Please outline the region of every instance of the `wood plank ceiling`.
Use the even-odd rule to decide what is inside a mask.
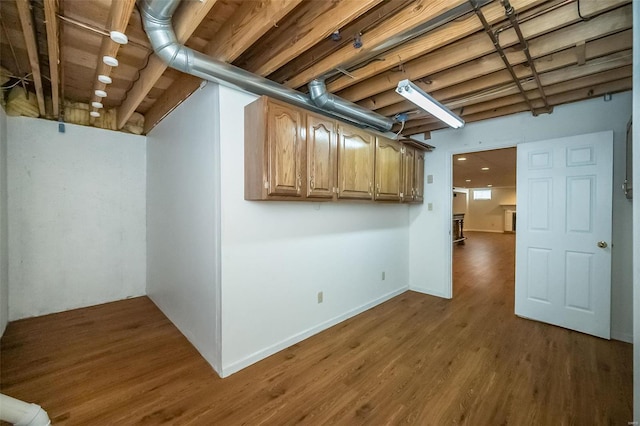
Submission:
[[[536,114],[550,112],[553,106],[632,89],[632,21],[631,0],[511,0],[523,43],[505,12],[505,5],[497,0],[480,2],[483,6],[474,12],[471,0],[204,0],[182,2],[173,18],[177,36],[190,47],[303,92],[313,78],[325,77],[329,91],[384,115],[409,114],[402,135],[424,134],[447,126],[403,99],[394,90],[399,80],[410,79],[469,122],[526,111]],[[109,94],[101,103],[117,117],[114,126],[120,130],[135,111],[145,116],[145,134],[198,87],[201,80],[167,68],[152,52],[133,0],[0,0],[0,64],[10,76],[3,89],[22,84],[36,96],[41,117],[63,119],[68,101],[86,103],[99,100],[93,90],[104,89]],[[121,47],[110,40],[107,33],[113,29],[125,32],[131,42]],[[102,55],[118,56],[119,66],[111,68],[102,63]],[[113,82],[107,85],[96,81],[99,74],[109,75]],[[417,27],[426,30],[407,40],[405,33]]]

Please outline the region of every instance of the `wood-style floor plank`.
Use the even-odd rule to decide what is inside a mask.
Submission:
[[[44,406],[55,425],[120,424],[221,425],[289,424],[548,425],[625,424],[632,419],[632,345],[601,339],[514,316],[514,234],[469,233],[466,245],[454,247],[454,298],[448,301],[410,291],[270,357],[226,379],[220,379],[196,351],[149,299],[140,298],[10,323],[0,343],[0,388],[3,393]]]

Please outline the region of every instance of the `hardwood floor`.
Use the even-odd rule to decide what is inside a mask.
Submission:
[[[218,377],[178,331],[146,297],[11,323],[1,341],[1,392],[44,406],[55,425],[161,424],[192,425],[318,424],[519,425],[626,425],[632,418],[632,345],[604,340],[513,316],[514,235],[469,233],[466,245],[455,247],[454,300],[444,300],[410,291],[223,380]]]

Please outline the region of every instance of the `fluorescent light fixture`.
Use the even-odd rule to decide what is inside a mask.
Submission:
[[[471,179],[466,179],[465,182],[471,182]]]
[[[465,161],[468,159],[465,157],[460,157],[456,159],[459,161]]]
[[[484,171],[490,170],[489,167],[482,167],[481,170]]]
[[[103,56],[103,60],[104,64],[105,64],[112,67],[117,67],[119,64],[118,60],[115,58],[111,56]]]
[[[110,38],[115,42],[119,44],[123,45],[128,43],[128,38],[124,33],[117,31],[111,31],[110,34]]]
[[[397,86],[396,92],[411,102],[423,109],[450,126],[454,128],[459,128],[464,126],[465,122],[451,111],[429,95],[408,79],[400,81]]]
[[[100,74],[102,75],[98,75],[98,81],[105,84],[111,84],[112,82],[112,80],[110,76],[104,75]]]

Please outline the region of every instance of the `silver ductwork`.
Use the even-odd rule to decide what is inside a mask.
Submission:
[[[229,84],[256,94],[269,96],[300,107],[327,114],[382,131],[390,131],[395,121],[329,93],[328,94],[323,81],[313,81],[308,85],[312,97],[227,63],[205,55],[179,43],[172,26],[171,18],[181,0],[140,0],[140,8],[144,28],[156,54],[170,67],[206,80]]]

